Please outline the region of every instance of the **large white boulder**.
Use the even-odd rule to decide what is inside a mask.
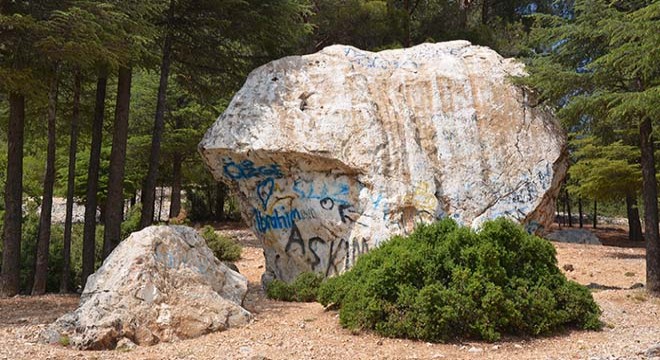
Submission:
[[[529,91],[512,84],[510,77],[523,74],[523,66],[511,59],[505,59],[492,50],[462,40],[373,53],[338,44],[311,55],[287,57],[267,64],[255,70],[198,146],[203,157],[216,179],[226,182],[239,198],[243,217],[264,244],[267,267],[266,277],[289,281],[305,270],[331,275],[349,268],[359,255],[395,234],[410,232],[416,224],[450,216],[460,223],[477,227],[487,219],[505,215],[524,224],[532,231],[539,231],[553,220],[555,198],[567,167],[565,135],[551,113],[534,102]]]
[[[75,347],[83,349],[105,349],[114,348],[119,340],[125,338],[139,345],[149,345],[189,338],[247,323],[252,315],[241,306],[247,291],[247,279],[242,275],[230,269],[215,257],[202,238],[193,228],[182,226],[152,226],[136,232],[120,243],[104,262],[97,272],[90,276],[82,294],[79,307],[74,311],[63,316],[47,328],[44,335],[48,342],[68,342]]]

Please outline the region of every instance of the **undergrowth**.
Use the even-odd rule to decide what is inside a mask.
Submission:
[[[208,246],[213,252],[216,258],[222,261],[229,261],[231,262],[239,260],[241,256],[241,246],[231,239],[218,234],[212,226],[206,225],[201,232],[201,236],[205,239]]]
[[[409,237],[396,236],[361,257],[350,271],[322,283],[318,295],[319,300],[323,305],[334,304],[338,306],[341,325],[355,331],[369,329],[387,337],[398,337],[440,342],[456,338],[470,338],[497,341],[503,334],[520,335],[544,335],[569,327],[584,329],[598,329],[602,326],[599,318],[600,310],[587,288],[566,279],[557,266],[555,249],[549,242],[527,233],[518,225],[508,220],[502,219],[487,222],[478,233],[447,219],[429,225],[420,225]]]
[[[323,280],[323,275],[311,272],[306,272],[301,274],[290,284],[278,279],[276,279],[269,283],[266,288],[266,293],[269,298],[283,301],[312,302],[316,301],[319,288]]]

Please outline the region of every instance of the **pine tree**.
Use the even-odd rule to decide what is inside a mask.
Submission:
[[[645,218],[645,236],[647,247],[647,290],[655,294],[660,294],[660,240],[658,232],[658,212],[657,189],[652,130],[653,119],[660,119],[660,108],[657,104],[660,97],[660,9],[660,1],[643,0],[626,2],[603,0],[576,0],[574,17],[539,16],[533,38],[538,41],[538,48],[544,51],[531,62],[530,77],[521,81],[539,89],[541,100],[557,106],[559,115],[569,127],[586,129],[598,136],[606,135],[612,130],[625,130],[638,129],[641,155],[640,161],[643,183],[642,190]]]

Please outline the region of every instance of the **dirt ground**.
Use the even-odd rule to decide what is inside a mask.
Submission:
[[[603,311],[602,319],[606,325],[601,332],[570,331],[550,337],[535,339],[507,338],[496,343],[464,342],[437,344],[406,340],[382,338],[370,333],[352,334],[339,326],[337,312],[324,310],[321,305],[314,303],[287,303],[266,299],[259,283],[264,266],[262,252],[256,239],[247,230],[225,225],[221,231],[241,242],[244,247],[242,259],[236,264],[249,281],[249,290],[244,306],[254,314],[254,319],[249,325],[184,341],[137,348],[129,351],[78,351],[60,346],[40,344],[36,341],[38,333],[49,323],[77,306],[78,297],[50,295],[39,297],[18,297],[0,300],[0,359],[352,359],[611,359],[645,359],[644,351],[660,342],[660,299],[648,297],[643,289],[628,289],[633,285],[645,282],[645,250],[639,245],[625,242],[625,232],[614,228],[595,231],[606,246],[553,243],[557,250],[559,265],[571,279],[592,287],[594,296]]]

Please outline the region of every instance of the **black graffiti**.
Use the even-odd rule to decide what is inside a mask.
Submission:
[[[336,248],[336,250],[334,249],[335,241],[332,241],[330,245],[329,258],[328,263],[325,274],[326,277],[330,275],[331,267],[336,275],[339,273],[336,262],[337,260],[337,256],[341,251],[341,247],[344,246],[346,251],[348,250],[348,243],[342,238]]]
[[[334,200],[328,197],[326,197],[322,199],[321,198],[320,203],[321,207],[326,210],[332,210],[334,207]]]
[[[302,250],[302,254],[305,255],[306,249],[305,251],[305,246],[304,241],[299,230],[297,226],[294,221],[292,228],[289,238],[289,239],[285,247],[285,251],[288,253],[290,249],[293,244],[298,244]]]
[[[348,214],[355,213],[356,213],[352,205],[338,205],[338,210],[340,218],[343,223],[347,223],[347,221],[354,222],[355,222],[355,220],[348,216]]]
[[[321,263],[321,259],[318,255],[317,250],[318,252],[318,247],[317,245],[313,246],[315,244],[320,244],[325,245],[326,243],[324,240],[319,237],[313,237],[309,239],[308,244],[310,251],[314,257],[314,258],[310,265],[311,265],[313,270],[316,270],[316,267]]]

